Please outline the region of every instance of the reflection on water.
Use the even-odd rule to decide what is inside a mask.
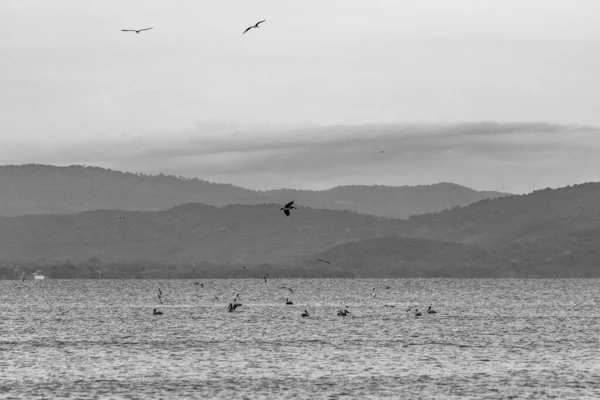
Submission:
[[[600,397],[600,310],[600,280],[558,280],[400,279],[396,280],[350,279],[273,279],[267,282],[257,280],[207,280],[202,287],[189,280],[151,281],[129,280],[101,281],[0,281],[0,397],[31,399],[67,397],[80,398],[115,397],[154,398],[392,398],[506,398],[512,396],[538,398],[563,398]],[[431,304],[439,313],[414,317],[407,307],[425,309]],[[228,314],[227,305],[239,293],[242,307]],[[338,318],[337,311],[346,305],[352,314]],[[164,315],[152,316],[153,307],[163,311]],[[158,301],[158,288],[163,292],[163,306]],[[299,317],[305,308],[312,317]],[[294,294],[278,287],[282,286],[292,287]],[[288,297],[295,305],[284,304]]]

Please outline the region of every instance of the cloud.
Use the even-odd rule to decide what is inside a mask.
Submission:
[[[33,158],[39,163],[96,165],[130,171],[194,176],[261,189],[283,187],[319,188],[341,184],[418,184],[451,181],[474,187],[507,191],[575,183],[583,179],[600,178],[600,165],[595,156],[600,148],[600,129],[588,126],[574,126],[543,123],[480,123],[286,127],[241,128],[225,124],[198,124],[194,130],[177,133],[160,132],[147,138],[131,137],[99,139],[71,144],[54,145],[38,150]],[[18,158],[4,150],[3,158],[19,164]]]

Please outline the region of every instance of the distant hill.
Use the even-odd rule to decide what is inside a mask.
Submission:
[[[401,234],[405,229],[406,221],[377,217],[346,211],[300,208],[287,217],[279,209],[281,205],[273,204],[249,205],[232,205],[219,208],[202,204],[192,203],[157,212],[129,212],[104,210],[90,211],[72,215],[29,215],[16,217],[0,218],[0,260],[63,260],[68,258],[74,261],[87,260],[92,257],[98,257],[103,263],[118,260],[161,260],[165,263],[191,261],[205,261],[217,264],[234,264],[285,263],[298,261],[312,254],[350,241]]]
[[[364,240],[340,245],[319,254],[306,261],[302,266],[307,272],[317,275],[326,271],[331,274],[358,277],[371,277],[375,276],[388,277],[482,277],[502,276],[502,272],[496,271],[495,266],[498,262],[495,256],[478,247],[449,242],[435,241],[419,238],[384,237]],[[317,260],[318,259],[327,260],[331,265]]]
[[[335,274],[334,265],[350,270],[354,274],[368,274],[374,276],[471,276],[600,277],[600,183],[589,183],[552,190],[547,188],[530,194],[483,201],[464,207],[459,207],[439,213],[417,216],[409,218],[406,230],[400,237],[370,239],[341,245],[307,258],[300,266],[304,268],[315,264],[315,258],[323,258],[332,262],[331,266],[321,264],[321,269],[330,267]]]
[[[296,190],[287,189],[264,191],[255,191],[227,184],[212,183],[198,179],[161,175],[147,175],[121,172],[95,167],[74,166],[64,167],[31,164],[18,166],[0,166],[0,215],[5,217],[32,214],[73,214],[84,211],[103,209],[116,209],[134,211],[158,211],[188,203],[201,203],[219,207],[235,204],[287,203],[292,200],[305,207],[352,211],[385,217],[402,218],[425,213],[435,212],[458,205],[465,205],[484,199],[508,195],[497,192],[480,192],[456,184],[442,183],[426,186],[344,186],[322,191]]]

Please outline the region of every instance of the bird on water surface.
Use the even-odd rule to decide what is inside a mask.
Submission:
[[[433,310],[430,305],[427,310],[427,313],[432,314],[434,314],[438,312],[434,310]]]
[[[158,309],[154,309],[153,311],[153,315],[161,315],[164,313],[156,310]]]
[[[304,310],[304,313],[300,314],[302,315],[300,316],[305,318],[310,316],[307,310]]]
[[[256,23],[256,24],[247,28],[243,33],[244,34],[250,30],[254,28],[259,28],[259,24],[260,24],[266,21],[267,20],[263,20]]]
[[[287,298],[286,299],[286,305],[293,305],[293,302],[291,301]]]

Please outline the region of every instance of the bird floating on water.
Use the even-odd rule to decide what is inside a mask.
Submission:
[[[337,316],[347,316],[349,314],[351,314],[349,313],[351,312],[346,309],[342,309],[338,311]]]
[[[151,28],[138,29],[140,30],[132,29],[123,29],[120,31],[127,32],[136,32],[138,34],[142,31],[146,31],[151,29],[154,27],[149,27]]]
[[[437,313],[437,311],[433,310],[431,306],[429,306],[427,310],[427,313],[432,314]]]
[[[417,317],[421,316],[422,314],[417,308],[415,311],[415,314],[413,314]]]
[[[280,209],[280,211],[283,211],[286,216],[290,216],[290,211],[293,209],[298,209],[292,205],[295,203],[292,201],[288,203],[285,206]]]
[[[126,219],[124,216],[119,215],[118,218],[119,219],[124,219],[122,220]]]
[[[307,310],[304,310],[304,313],[301,314],[301,317],[309,317],[310,315]]]
[[[267,278],[270,276],[267,274],[263,276],[264,282],[267,283]]]
[[[293,302],[291,301],[287,298],[286,299],[286,305],[293,305]]]
[[[247,28],[243,33],[244,34],[250,30],[254,28],[259,28],[259,24],[260,24],[266,21],[267,20],[263,20],[256,23],[256,24]]]
[[[228,306],[228,312],[232,312],[235,311],[236,308],[242,306],[242,304],[240,303],[235,302],[233,303],[229,303]]]
[[[153,315],[162,315],[163,313],[164,312],[157,311],[156,307],[153,311]]]

